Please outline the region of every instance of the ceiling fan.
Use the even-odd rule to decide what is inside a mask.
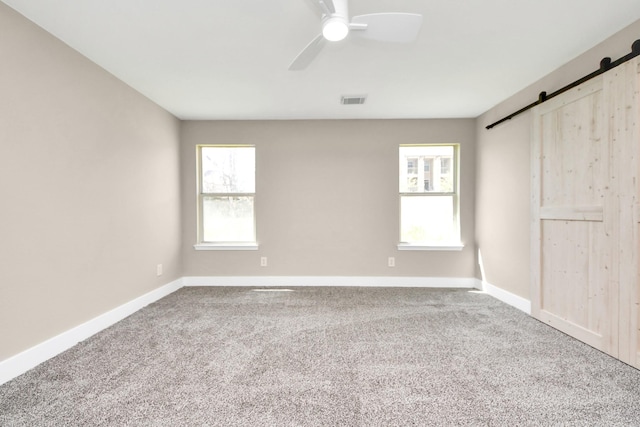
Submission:
[[[328,41],[338,41],[344,39],[350,34],[367,39],[378,41],[400,43],[409,43],[416,39],[422,23],[422,15],[410,13],[378,13],[353,16],[349,21],[348,8],[348,0],[310,0],[317,8],[321,15],[322,33],[315,37],[298,55],[289,66],[289,71],[296,71],[304,69],[312,62]]]

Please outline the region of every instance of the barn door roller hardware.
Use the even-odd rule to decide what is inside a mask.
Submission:
[[[486,129],[490,129],[544,102],[569,90],[591,79],[640,55],[640,39],[637,39],[632,45],[630,53],[612,62],[611,58],[606,57],[601,60],[599,69],[564,87],[550,94],[548,94],[544,91],[539,94],[539,98],[534,102],[487,126]]]

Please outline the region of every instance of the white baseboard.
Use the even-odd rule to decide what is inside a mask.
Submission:
[[[65,351],[78,343],[103,330],[150,304],[174,292],[183,286],[182,279],[179,279],[135,299],[99,316],[54,337],[18,354],[0,362],[0,385],[1,385],[35,367],[41,363]]]
[[[531,315],[531,301],[507,291],[500,288],[487,282],[476,279],[478,283],[477,287],[491,296],[524,312],[527,314]]]
[[[375,276],[206,276],[202,277],[183,277],[184,286],[210,286],[285,287],[315,286],[320,287],[326,286],[371,287],[418,287],[441,288],[478,288],[477,279],[473,278],[429,277],[397,277]]]

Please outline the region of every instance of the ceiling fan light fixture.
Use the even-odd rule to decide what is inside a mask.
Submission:
[[[349,27],[348,22],[345,18],[338,16],[334,16],[329,18],[324,21],[323,26],[322,33],[324,38],[330,41],[339,41],[344,39],[348,35],[349,31]]]

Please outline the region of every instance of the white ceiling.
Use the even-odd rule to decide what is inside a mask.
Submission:
[[[331,118],[412,118],[475,117],[640,18],[640,0],[349,0],[350,15],[383,12],[419,12],[424,18],[418,40],[406,46],[351,38],[328,46],[306,70],[294,72],[287,69],[291,61],[320,31],[320,18],[308,0],[1,0],[181,119],[308,119]],[[340,95],[369,95],[364,105],[340,105]]]

